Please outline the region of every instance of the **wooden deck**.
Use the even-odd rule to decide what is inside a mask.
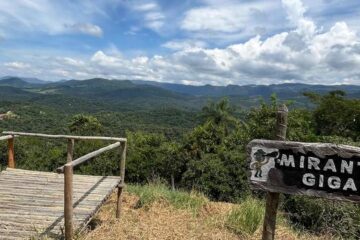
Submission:
[[[0,239],[5,240],[39,238],[46,236],[50,238],[61,238],[63,235],[64,227],[64,176],[63,174],[15,169],[8,168],[4,171],[0,172]],[[74,229],[79,230],[86,226],[96,212],[120,182],[120,177],[112,177],[73,175],[73,181]]]

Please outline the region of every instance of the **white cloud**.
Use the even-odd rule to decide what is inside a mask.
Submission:
[[[268,34],[280,28],[278,27],[285,28],[283,25],[278,24],[284,15],[281,10],[281,6],[278,2],[270,1],[205,1],[204,5],[186,11],[180,25],[181,29],[188,31],[189,35],[204,39],[216,39],[232,41],[246,38],[260,34]]]
[[[84,66],[85,64],[82,60],[78,60],[73,58],[67,57],[64,58],[59,61],[63,61],[64,63],[68,65],[77,67]]]
[[[298,24],[298,22],[302,20],[306,11],[306,9],[303,4],[300,0],[282,0],[282,4],[288,15],[287,17],[296,27]]]
[[[345,22],[338,22],[329,28],[325,29],[317,26],[307,15],[306,9],[299,0],[283,0],[284,11],[287,15],[282,21],[289,21],[289,25],[293,26],[291,30],[281,32],[264,37],[258,35],[240,43],[232,44],[222,48],[211,48],[202,41],[186,39],[178,39],[164,43],[163,47],[169,48],[175,51],[167,55],[139,56],[133,58],[127,57],[120,53],[118,49],[112,51],[104,49],[95,52],[90,56],[79,58],[74,57],[68,58],[49,58],[49,60],[30,58],[31,68],[23,68],[20,72],[24,75],[37,77],[48,76],[52,79],[101,77],[119,79],[138,79],[193,84],[213,84],[217,85],[236,84],[266,84],[290,82],[295,82],[327,84],[341,83],[352,84],[360,84],[360,38],[356,31]],[[0,68],[0,72],[5,74],[13,73],[11,67],[3,64]],[[231,31],[231,26],[227,29]]]
[[[25,63],[21,62],[17,62],[18,61],[14,62],[10,62],[4,63],[4,66],[8,68],[15,69],[20,69],[18,70],[29,68],[30,66],[30,64]]]
[[[79,33],[81,33],[91,35],[96,37],[100,37],[103,35],[103,31],[102,30],[99,26],[87,23],[78,23],[74,24],[64,24],[65,28],[72,32]]]
[[[184,39],[180,40],[175,40],[169,41],[161,45],[164,47],[173,50],[182,50],[194,48],[203,48],[207,46],[207,43],[203,41],[197,40]]]
[[[133,8],[138,11],[147,11],[156,10],[158,7],[156,3],[145,3],[143,4],[139,4],[134,6]]]
[[[105,15],[104,11],[102,11],[107,3],[104,2],[82,1],[75,3],[68,1],[36,0],[14,0],[10,1],[0,1],[0,28],[5,34],[5,36],[16,37],[20,34],[37,32],[44,32],[48,34],[61,34],[74,32],[78,32],[98,37],[102,35],[102,31],[100,27],[91,23],[96,17]]]
[[[160,32],[165,23],[166,18],[159,5],[155,2],[151,2],[140,4],[136,1],[129,5],[130,9],[134,10],[135,12],[139,12],[142,14],[144,21],[144,26],[156,32]],[[129,33],[134,33],[134,31],[129,31]]]

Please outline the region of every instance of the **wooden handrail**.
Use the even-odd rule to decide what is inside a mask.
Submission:
[[[93,136],[83,136],[61,135],[55,135],[35,133],[30,133],[9,131],[5,131],[2,133],[8,135],[0,136],[0,140],[8,140],[8,167],[15,167],[14,152],[14,141],[15,137],[20,136],[56,138],[68,139],[67,150],[67,163],[56,170],[59,173],[64,173],[64,210],[65,232],[65,240],[72,240],[73,238],[73,168],[107,151],[120,147],[120,159],[119,163],[120,173],[120,181],[117,187],[118,189],[118,193],[116,217],[120,219],[121,211],[122,193],[125,186],[125,171],[126,151],[127,139],[124,138]],[[112,144],[89,153],[72,161],[74,149],[74,140],[94,140],[117,141]]]
[[[63,173],[65,168],[65,166],[70,166],[74,167],[82,163],[87,161],[92,158],[101,154],[102,153],[110,150],[120,146],[121,144],[120,142],[116,142],[116,143],[104,147],[80,157],[75,160],[64,165],[56,169],[58,170],[55,170],[59,173]]]
[[[23,136],[41,137],[50,138],[61,138],[79,140],[101,140],[110,141],[125,142],[128,140],[125,138],[108,137],[96,136],[83,136],[63,135],[54,135],[48,134],[34,133],[18,132],[8,131],[4,131],[1,133],[5,134]]]
[[[122,191],[125,185],[124,176],[125,178],[125,171],[126,149],[126,142],[117,142],[87,154],[75,160],[70,162],[72,158],[73,144],[71,138],[68,143],[68,162],[64,165],[58,168],[57,171],[59,173],[64,173],[64,211],[65,233],[65,240],[73,240],[73,199],[72,201],[73,193],[73,168],[105,152],[118,147],[121,147],[120,170],[120,183],[118,186],[118,195],[116,215],[117,218],[120,218],[121,213]]]
[[[12,135],[6,135],[4,136],[0,136],[0,140],[6,140],[14,138],[14,136]]]

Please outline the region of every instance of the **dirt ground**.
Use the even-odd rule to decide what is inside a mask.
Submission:
[[[250,240],[261,239],[261,228],[252,236],[240,236],[235,234],[225,227],[225,217],[234,205],[229,203],[209,202],[197,215],[187,210],[182,210],[176,209],[165,202],[157,202],[146,208],[135,208],[139,197],[125,193],[123,200],[123,211],[121,220],[115,219],[115,195],[113,195],[101,209],[95,218],[91,225],[96,225],[93,230],[89,230],[80,236],[79,239],[84,240],[98,240],[102,239],[111,240],[119,239],[138,240],[189,240],[193,239],[206,240],[223,240],[248,239]],[[286,240],[307,239],[305,240],[319,239],[329,239],[328,237],[318,238],[308,235],[299,235],[287,227],[281,226],[277,226],[276,239]]]

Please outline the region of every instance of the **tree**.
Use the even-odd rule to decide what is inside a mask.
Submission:
[[[246,170],[246,158],[242,146],[239,142],[238,138],[240,129],[239,121],[233,115],[234,110],[230,108],[227,100],[222,100],[218,103],[211,103],[203,109],[202,115],[204,120],[203,124],[197,127],[185,137],[184,144],[181,156],[186,164],[186,170],[183,174],[182,179],[182,185],[189,189],[196,189],[207,194],[210,198],[218,200],[235,200],[243,195],[248,189]]]
[[[80,114],[78,114],[73,116],[68,126],[69,129],[71,133],[82,135],[95,135],[102,132],[102,125],[98,120],[98,119],[92,116],[88,115]]]
[[[317,135],[334,136],[349,137],[356,141],[360,139],[360,99],[349,99],[345,98],[345,93],[341,91],[334,91],[322,96],[315,94],[306,94],[310,99],[314,103],[317,105],[313,113],[314,125],[315,131]]]
[[[233,127],[237,125],[240,121],[234,117],[234,108],[230,106],[229,102],[227,98],[223,98],[223,99],[218,102],[219,103],[210,102],[207,106],[203,107],[200,117],[205,121],[210,122],[216,125],[217,126],[221,126],[225,128],[225,132],[229,130],[229,127]]]

